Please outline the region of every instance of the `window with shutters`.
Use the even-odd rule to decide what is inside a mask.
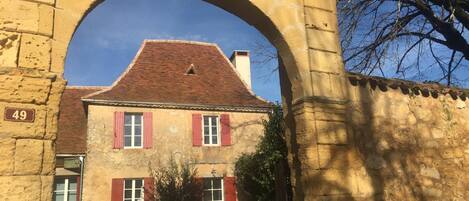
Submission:
[[[224,201],[223,181],[223,179],[221,178],[204,178],[204,184],[203,197],[204,197],[203,201]]]
[[[220,144],[220,140],[219,117],[217,116],[210,116],[206,115],[208,116],[203,116],[203,144],[206,146],[216,146]]]
[[[144,183],[143,179],[125,179],[124,182],[124,189],[123,187],[124,193],[124,200],[122,201],[143,201],[144,199]]]
[[[54,201],[76,201],[77,199],[77,177],[56,177],[54,181],[54,191],[53,195]]]
[[[125,113],[124,120],[124,148],[143,148],[143,115],[139,113]]]

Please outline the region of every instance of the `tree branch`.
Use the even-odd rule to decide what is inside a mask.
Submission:
[[[442,34],[444,38],[448,41],[446,46],[452,49],[463,53],[466,60],[469,60],[469,45],[465,39],[456,28],[454,28],[452,24],[443,21],[437,18],[431,8],[421,0],[415,0],[415,3],[411,2],[416,8],[420,10],[423,15],[427,18],[435,30]],[[404,2],[410,2],[409,0]]]

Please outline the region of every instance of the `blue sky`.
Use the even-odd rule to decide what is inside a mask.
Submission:
[[[222,48],[226,55],[230,56],[233,50],[243,49],[252,51],[252,75],[253,89],[256,94],[271,101],[280,101],[280,94],[278,73],[274,70],[277,66],[277,61],[261,62],[264,58],[258,54],[259,46],[267,47],[269,51],[276,51],[260,32],[237,17],[217,7],[199,0],[106,0],[90,13],[82,22],[75,34],[69,48],[65,66],[65,78],[69,81],[69,85],[91,85],[106,86],[111,84],[127,67],[133,58],[144,39],[176,39],[191,40],[216,43]]]

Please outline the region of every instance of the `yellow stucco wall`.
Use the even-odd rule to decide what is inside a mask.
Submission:
[[[220,112],[170,109],[157,109],[130,107],[118,107],[90,105],[88,113],[87,155],[84,175],[83,197],[85,201],[104,200],[110,200],[111,192],[111,183],[113,178],[141,178],[150,176],[149,169],[165,165],[171,156],[178,161],[195,161],[199,177],[224,176],[233,176],[234,162],[241,154],[253,152],[263,133],[262,119],[267,119],[266,113]],[[114,131],[114,111],[131,112],[153,112],[153,149],[113,149]],[[193,147],[192,142],[192,113],[197,113],[209,115],[230,114],[232,141],[232,146],[208,147]]]

